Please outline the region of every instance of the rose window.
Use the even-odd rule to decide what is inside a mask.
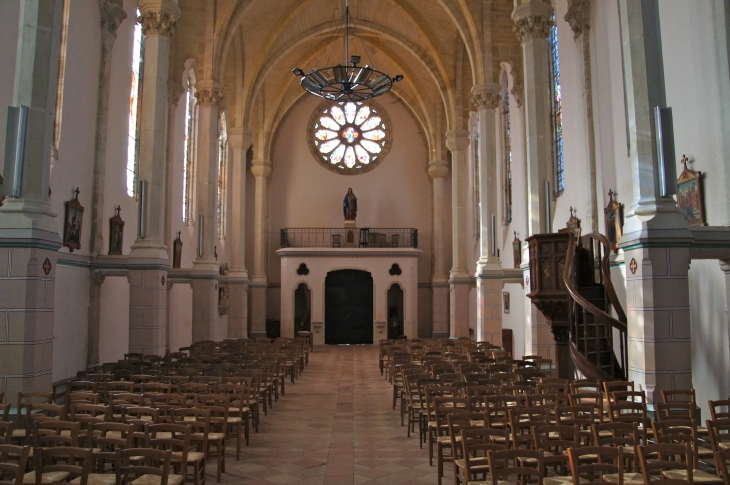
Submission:
[[[390,147],[390,123],[382,109],[373,102],[349,102],[329,103],[321,104],[310,120],[310,146],[317,160],[331,170],[343,174],[357,174],[370,170],[383,160]]]

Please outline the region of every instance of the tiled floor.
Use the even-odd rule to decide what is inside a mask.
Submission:
[[[263,416],[259,433],[251,435],[251,445],[242,450],[241,460],[236,461],[229,445],[223,482],[247,484],[261,483],[344,484],[380,483],[385,484],[413,484],[436,483],[436,468],[428,465],[427,447],[420,449],[417,432],[407,439],[405,427],[401,427],[398,409],[392,411],[392,388],[379,373],[377,346],[326,346],[315,348],[307,368],[295,384],[286,386],[286,396],[281,397],[267,416]],[[208,461],[208,485],[215,484],[215,461]],[[447,464],[443,484],[453,484],[451,465]]]

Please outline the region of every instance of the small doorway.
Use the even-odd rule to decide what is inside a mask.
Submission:
[[[403,338],[404,331],[403,298],[404,300],[403,290],[399,284],[393,284],[389,289],[387,294],[388,314],[388,339]]]
[[[295,336],[302,332],[311,332],[311,291],[305,283],[300,283],[296,289],[294,295],[294,316]]]
[[[325,280],[325,344],[373,344],[373,278],[369,272],[357,270],[339,270],[329,272]]]

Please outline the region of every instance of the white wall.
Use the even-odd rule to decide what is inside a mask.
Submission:
[[[75,376],[78,371],[86,369],[88,341],[89,280],[88,269],[58,265],[56,270],[54,326],[53,330],[54,338],[52,382]]]
[[[129,350],[129,297],[129,284],[126,277],[106,277],[101,290],[101,299],[103,303],[101,307],[99,337],[99,363],[113,362],[122,359]]]

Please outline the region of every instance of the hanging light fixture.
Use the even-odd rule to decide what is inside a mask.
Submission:
[[[349,25],[350,21],[349,8],[349,0],[345,0],[344,39],[345,64],[321,68],[315,68],[308,73],[298,68],[291,70],[294,74],[301,77],[300,85],[309,93],[332,101],[362,101],[382,95],[391,90],[394,83],[399,82],[404,78],[401,74],[392,78],[388,75],[367,64],[360,68],[361,57],[356,55],[349,56]],[[372,65],[375,65],[361,37],[353,19],[353,26]]]

